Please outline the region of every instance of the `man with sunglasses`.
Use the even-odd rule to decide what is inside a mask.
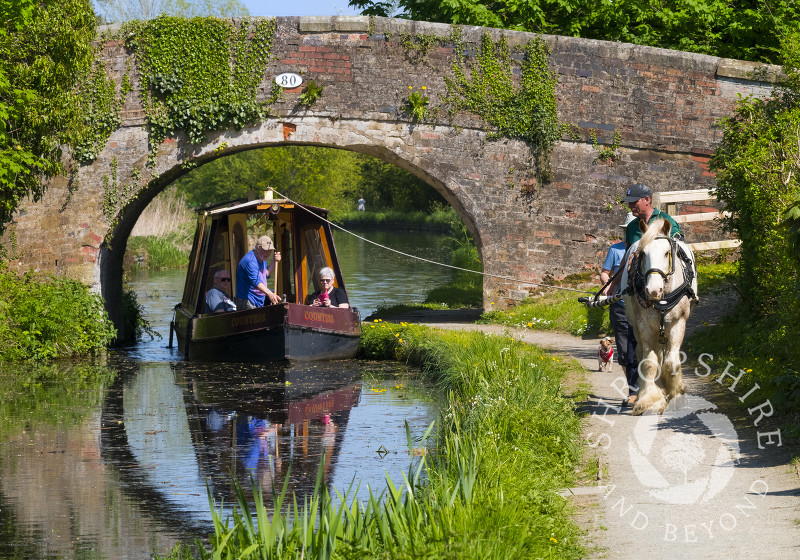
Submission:
[[[231,283],[231,278],[230,273],[226,270],[222,269],[216,271],[213,278],[213,286],[206,294],[204,313],[218,313],[230,311],[234,311],[238,308],[228,295]]]

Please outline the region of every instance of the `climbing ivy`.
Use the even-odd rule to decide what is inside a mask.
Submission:
[[[524,47],[519,85],[514,84],[514,59],[505,37],[495,41],[485,32],[471,63],[463,54],[463,46],[457,45],[457,57],[452,66],[453,76],[445,76],[447,90],[444,101],[450,105],[450,112],[466,110],[479,116],[496,129],[492,137],[506,137],[524,140],[530,146],[536,165],[536,175],[539,182],[546,182],[552,179],[550,157],[554,144],[562,136],[557,116],[555,90],[557,76],[548,68],[549,52],[545,43],[539,37],[532,40]]]
[[[117,97],[114,80],[106,74],[105,68],[97,59],[91,72],[83,86],[79,97],[84,126],[73,148],[74,156],[78,162],[85,163],[94,160],[106,144],[112,132],[118,128],[121,123],[120,115],[121,99]],[[127,95],[124,78],[122,96]],[[130,83],[128,78],[128,87]]]
[[[141,78],[141,89],[148,121],[151,164],[159,143],[182,130],[193,145],[204,141],[208,132],[232,127],[236,130],[265,118],[267,105],[277,99],[274,90],[267,103],[256,102],[256,94],[269,62],[276,26],[274,19],[252,21],[246,18],[237,23],[212,17],[189,19],[162,16],[145,22],[131,22],[125,27],[126,45],[136,54]]]

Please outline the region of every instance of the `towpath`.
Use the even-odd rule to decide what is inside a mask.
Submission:
[[[660,416],[632,416],[629,408],[621,407],[624,372],[615,364],[611,372],[597,372],[597,340],[580,338],[564,333],[512,329],[497,325],[476,325],[466,311],[429,317],[423,314],[392,318],[447,329],[477,330],[508,335],[573,358],[585,369],[585,377],[571,382],[588,384],[589,398],[581,405],[586,414],[584,421],[585,461],[600,461],[598,480],[584,481],[580,486],[564,492],[575,505],[577,523],[586,533],[584,540],[591,558],[640,559],[800,559],[800,477],[786,446],[777,446],[778,437],[785,438],[778,423],[759,416],[770,409],[757,388],[738,383],[732,391],[714,381],[721,371],[705,369],[692,355],[683,370],[688,392],[684,402]],[[695,329],[704,321],[713,323],[728,301],[709,297],[697,307],[688,328]],[[751,364],[732,364],[728,374],[736,375]]]

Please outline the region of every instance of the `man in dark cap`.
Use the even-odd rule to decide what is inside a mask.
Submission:
[[[641,183],[636,183],[628,189],[624,198],[623,202],[627,203],[631,213],[639,220],[634,220],[626,227],[625,234],[625,243],[628,248],[641,238],[642,232],[639,225],[639,221],[642,220],[647,224],[660,219],[667,219],[671,224],[670,236],[683,240],[683,236],[680,227],[674,219],[667,213],[657,209],[652,206],[652,192],[647,186]]]

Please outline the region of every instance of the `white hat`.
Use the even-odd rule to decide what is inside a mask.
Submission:
[[[636,217],[631,213],[633,212],[628,212],[625,220],[624,223],[620,224],[619,227],[626,228],[630,223],[636,219]]]

